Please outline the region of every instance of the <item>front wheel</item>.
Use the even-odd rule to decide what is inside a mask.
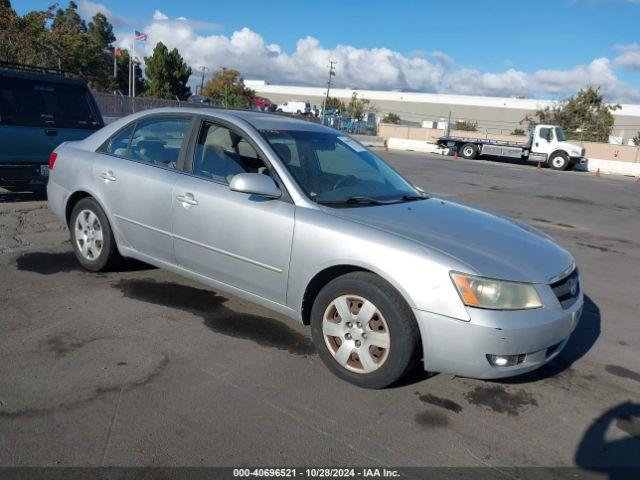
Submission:
[[[105,213],[97,202],[92,197],[82,199],[74,206],[69,223],[69,228],[71,236],[71,242],[76,256],[81,265],[87,270],[95,272],[109,270],[118,265],[122,259],[118,251],[112,231]]]
[[[477,157],[478,153],[478,147],[474,144],[470,143],[466,143],[468,144],[463,145],[461,152],[462,157],[466,159],[473,159]]]
[[[351,383],[366,388],[384,388],[398,381],[415,363],[418,351],[419,332],[412,310],[393,287],[376,275],[366,272],[355,272],[334,279],[321,290],[314,302],[311,314],[311,331],[314,344],[323,362],[337,376]]]
[[[555,153],[549,160],[549,164],[552,169],[557,170],[566,170],[570,164],[568,157],[563,153]]]

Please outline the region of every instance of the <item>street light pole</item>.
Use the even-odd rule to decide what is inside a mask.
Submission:
[[[322,112],[322,123],[324,126],[325,120],[325,116],[326,106],[329,96],[331,85],[332,76],[335,76],[335,66],[337,62],[330,60],[329,73],[325,98],[323,101]]]
[[[209,69],[205,66],[200,67],[200,68],[202,71],[201,83],[200,88],[200,94],[202,97],[203,93],[203,87],[205,75],[205,72]]]

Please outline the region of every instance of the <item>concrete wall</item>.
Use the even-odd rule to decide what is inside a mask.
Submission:
[[[589,158],[627,162],[640,162],[640,147],[621,145],[616,145],[592,142],[581,142],[585,150],[585,156]],[[389,124],[380,124],[378,131],[378,135],[386,140],[390,138],[397,138],[415,140],[421,140],[432,143],[435,143],[438,137],[445,135],[446,131],[437,129],[429,129]],[[481,134],[481,132],[473,132],[452,130],[451,135],[456,136],[518,142],[526,142],[528,137],[498,134]]]

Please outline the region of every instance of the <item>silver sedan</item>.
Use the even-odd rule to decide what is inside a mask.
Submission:
[[[408,182],[377,156],[352,139],[329,128],[280,116],[251,112],[182,108],[144,111],[116,121],[82,141],[62,143],[50,157],[49,206],[69,228],[77,260],[90,272],[116,268],[124,258],[134,258],[158,266],[269,308],[310,326],[314,345],[327,367],[341,378],[363,387],[381,388],[396,382],[419,360],[426,370],[480,378],[507,377],[536,369],[560,353],[580,318],[583,300],[578,270],[571,255],[546,235],[524,224],[442,199],[431,197]]]

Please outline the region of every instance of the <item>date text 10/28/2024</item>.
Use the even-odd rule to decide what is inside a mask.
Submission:
[[[304,478],[396,478],[400,477],[400,473],[396,470],[384,468],[308,468],[301,469],[290,468],[244,468],[233,470],[233,476],[237,478],[242,478],[259,477],[257,478],[276,477],[293,478],[297,477]]]

